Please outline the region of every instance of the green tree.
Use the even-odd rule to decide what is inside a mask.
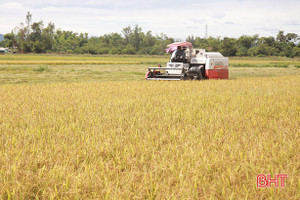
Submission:
[[[188,35],[188,37],[186,39],[187,42],[190,42],[194,47],[196,40],[196,38],[192,35]]]
[[[135,47],[134,48],[131,44],[127,44],[127,46],[123,49],[122,53],[125,54],[136,54],[136,50],[137,51]]]
[[[132,31],[131,26],[126,26],[128,27],[123,28],[121,32],[122,32],[125,38],[125,42],[126,46],[128,44],[133,44],[132,41]]]
[[[297,39],[298,41],[299,36],[295,33],[287,33],[286,35],[286,39],[291,42],[296,43]]]
[[[225,56],[235,56],[237,52],[236,40],[233,38],[231,38],[225,37],[222,42],[221,44],[221,48],[220,52]]]
[[[34,22],[31,26],[32,31],[28,37],[29,41],[27,41],[30,47],[32,43],[32,47],[27,50],[27,52],[30,51],[32,51],[36,53],[40,53],[45,52],[45,46],[43,42],[42,43],[42,38],[43,22],[42,21],[38,22]]]
[[[44,52],[45,48],[43,43],[39,40],[36,40],[33,44],[33,49],[32,47],[33,52],[37,53],[41,53]]]
[[[237,43],[238,46],[243,48],[250,49],[252,46],[254,42],[253,39],[253,37],[245,35],[242,35],[242,36],[238,38]]]
[[[276,40],[280,42],[286,42],[287,40],[286,36],[284,35],[284,31],[280,30],[278,34],[277,35]]]
[[[294,47],[292,51],[292,55],[295,57],[300,57],[300,47]]]
[[[220,37],[215,38],[210,36],[210,37],[206,39],[207,41],[207,43],[208,47],[206,48],[210,48],[211,52],[212,51],[218,52],[220,50],[221,46],[221,41]]]
[[[7,47],[10,47],[12,50],[13,51],[15,47],[19,49],[21,48],[18,46],[16,35],[12,32],[10,33],[8,33],[4,35],[5,42],[6,40],[7,42]]]
[[[41,34],[43,45],[44,43],[44,51],[47,52],[51,52],[53,50],[54,40],[54,34],[55,26],[54,24],[50,22],[47,27],[42,30],[42,36]]]
[[[134,49],[135,47],[138,51],[139,50],[143,47],[141,46],[142,44],[142,39],[141,34],[142,36],[142,31],[141,27],[140,27],[137,25],[136,25],[133,31],[133,43]]]

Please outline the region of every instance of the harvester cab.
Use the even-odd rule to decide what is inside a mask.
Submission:
[[[145,77],[145,79],[150,80],[191,80],[214,79],[228,79],[228,75],[229,59],[225,57],[220,53],[216,52],[206,52],[205,49],[193,49],[192,44],[188,42],[177,42],[168,45],[167,53],[172,53],[171,58],[166,67],[160,67],[162,66],[154,67],[149,67]]]

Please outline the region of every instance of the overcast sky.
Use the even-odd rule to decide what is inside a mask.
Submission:
[[[132,28],[136,23],[141,27],[144,32],[151,30],[154,35],[162,33],[166,33],[170,37],[177,38],[183,40],[189,35],[205,37],[205,25],[207,24],[209,36],[234,37],[238,37],[242,35],[253,35],[257,33],[261,36],[276,36],[279,30],[282,30],[300,35],[300,0],[179,0],[84,0],[0,0],[0,33],[4,34],[10,32],[18,25],[26,20],[26,14],[28,11],[32,14],[33,22],[43,21],[45,26],[52,21],[57,29],[67,30],[79,33],[89,33],[89,36],[100,36],[107,33],[116,32],[121,33],[121,29],[131,24]]]

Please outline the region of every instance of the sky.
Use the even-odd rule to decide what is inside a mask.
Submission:
[[[113,32],[121,33],[122,29],[128,26],[134,27],[136,24],[140,26],[143,32],[152,31],[153,36],[163,33],[170,37],[180,40],[184,40],[190,35],[201,37],[205,37],[207,24],[207,35],[215,37],[233,37],[237,38],[243,35],[250,35],[259,34],[259,36],[276,36],[279,30],[300,35],[300,0],[192,0],[117,0],[20,0],[0,0],[0,33],[5,34],[10,32],[21,23],[26,21],[26,16],[27,12],[31,13],[33,22],[43,21],[45,27],[50,22],[54,23],[56,29],[71,31],[79,33],[87,33],[91,36],[99,36]]]

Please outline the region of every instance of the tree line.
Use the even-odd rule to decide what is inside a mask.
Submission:
[[[219,37],[210,37],[206,39],[199,37],[189,36],[186,40],[192,43],[196,47],[201,47],[210,51],[216,51],[221,53],[226,56],[273,56],[300,57],[300,39],[299,35],[294,33],[290,33],[284,34],[284,31],[279,31],[276,38],[272,36],[266,37],[261,37],[257,34],[252,36],[243,35],[238,38],[233,38],[225,37],[222,39]]]
[[[43,21],[36,22],[32,22],[32,15],[28,12],[26,16],[26,21],[18,26],[12,31],[4,35],[4,40],[0,42],[0,46],[4,46],[9,47],[15,51],[27,53],[51,53],[102,54],[134,54],[161,55],[165,53],[164,50],[168,44],[175,42],[175,39],[169,37],[165,34],[153,35],[151,31],[143,32],[141,27],[135,25],[134,27],[128,26],[122,29],[121,33],[111,33],[98,37],[89,37],[87,33],[76,33],[72,31],[55,30],[55,24],[50,22],[45,28]],[[271,36],[267,37],[259,37],[259,35],[250,36],[244,35],[238,38],[220,37],[214,37],[204,38],[191,35],[186,38],[186,41],[191,42],[195,48],[201,48],[210,51],[215,51],[220,52],[225,56],[284,56],[291,57],[300,56],[300,38],[298,34],[292,33],[285,34],[284,31],[279,31],[276,38]]]

